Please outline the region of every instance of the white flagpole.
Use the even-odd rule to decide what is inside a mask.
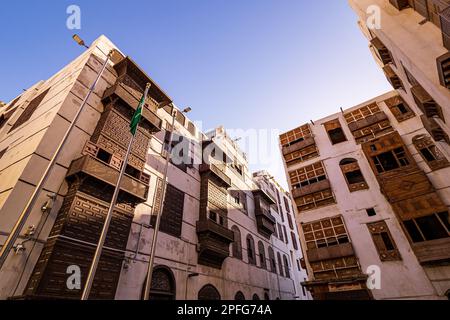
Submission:
[[[153,233],[151,249],[147,274],[145,285],[144,300],[149,300],[150,296],[151,285],[153,272],[153,268],[156,250],[156,246],[162,213],[164,205],[165,198],[167,187],[167,181],[168,169],[171,156],[171,145],[173,137],[173,133],[175,122],[176,112],[175,107],[172,113],[172,123],[170,129],[169,127],[170,132],[169,137],[166,157],[164,170],[163,175],[163,183],[162,194],[159,201],[158,206],[159,209],[157,213],[156,220]]]
[[[81,300],[88,300],[98,265],[102,252],[111,220],[113,215],[113,211],[117,201],[123,176],[125,172],[135,135],[132,134],[128,147],[127,151],[123,160],[121,170],[118,179],[104,224],[98,244],[95,253],[88,275],[85,286],[83,291]],[[145,101],[151,84],[147,84],[145,91],[143,96]],[[144,105],[139,105],[138,108],[140,107],[144,108]],[[139,122],[137,125],[136,133],[139,126]]]
[[[81,104],[75,116],[52,157],[44,173],[35,188],[25,207],[22,211],[17,221],[1,249],[0,254],[0,270],[1,270],[7,258],[27,220],[37,200],[43,186],[46,182],[49,176],[49,174],[55,163],[76,123],[90,96],[95,89],[96,86],[114,52],[114,49],[109,52],[100,72],[98,74],[95,80]]]

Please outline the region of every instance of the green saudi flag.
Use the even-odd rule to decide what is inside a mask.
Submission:
[[[141,99],[137,108],[131,120],[130,127],[130,131],[133,136],[135,136],[138,126],[142,116],[142,111],[145,104],[146,97],[147,97],[150,86],[148,83]]]

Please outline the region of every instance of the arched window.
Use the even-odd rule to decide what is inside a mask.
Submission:
[[[235,300],[240,301],[244,301],[245,299],[245,298],[244,294],[240,291],[238,291],[235,296]]]
[[[288,259],[286,255],[283,255],[283,260],[284,264],[285,274],[286,278],[290,278],[290,274],[289,267]]]
[[[267,292],[265,292],[264,295],[264,300],[269,301],[270,299],[270,298]]]
[[[265,249],[264,245],[262,241],[259,241],[258,244],[259,257],[260,263],[261,268],[266,269],[267,269],[266,260]]]
[[[282,276],[284,276],[283,270],[283,266],[281,256],[279,252],[277,252],[277,256],[278,264],[279,274]]]
[[[221,300],[221,298],[220,294],[217,289],[213,286],[209,284],[208,284],[203,287],[202,287],[198,293],[198,300],[204,301],[211,300]]]
[[[268,251],[269,258],[270,264],[271,272],[276,273],[277,273],[276,267],[276,263],[274,251],[273,251],[272,247],[269,246]]]
[[[361,171],[358,163],[356,159],[347,158],[340,161],[340,167],[346,180],[350,192],[354,192],[360,190],[367,189],[369,188]]]
[[[254,294],[252,298],[252,300],[260,300],[259,296],[256,294]]]
[[[232,249],[233,257],[234,257],[241,260],[242,258],[242,251],[241,234],[239,228],[236,226],[234,226],[230,229],[233,231],[234,235],[234,241],[232,244]]]
[[[255,246],[253,238],[250,234],[247,237],[247,250],[248,260],[249,264],[256,265],[256,261]]]
[[[154,268],[151,283],[150,300],[175,300],[176,296],[176,292],[175,279],[172,272],[169,267],[163,266],[158,266]],[[142,298],[144,295],[145,285],[146,281],[144,281],[142,293]]]

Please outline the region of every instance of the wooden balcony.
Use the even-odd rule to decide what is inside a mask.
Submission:
[[[260,189],[253,190],[253,194],[255,198],[261,199],[270,205],[276,204],[276,202],[274,198],[267,192],[265,190],[258,188]]]
[[[307,195],[325,190],[330,189],[331,187],[330,181],[327,179],[320,181],[311,185],[306,186],[301,188],[293,189],[292,192],[293,198],[295,198],[302,197]]]
[[[425,129],[426,129],[433,138],[434,140],[439,141],[443,141],[449,143],[450,143],[450,140],[448,135],[447,134],[441,127],[434,118],[428,118],[424,115],[422,115],[421,118],[423,124]]]
[[[196,229],[199,241],[198,250],[198,263],[204,265],[219,269],[221,269],[223,262],[229,255],[229,246],[234,240],[234,232],[208,219],[197,221]]]
[[[377,51],[380,58],[384,65],[394,62],[393,61],[391,54],[387,48],[381,41],[378,37],[376,37],[370,41],[374,49]]]
[[[443,116],[441,108],[421,85],[417,84],[411,88],[411,92],[417,105],[424,114],[429,118],[436,116],[443,119]]]
[[[349,129],[353,132],[370,126],[383,121],[388,120],[388,118],[385,112],[381,111],[369,116],[365,118],[348,124]]]
[[[292,145],[282,147],[282,151],[283,155],[286,155],[303,149],[315,144],[315,140],[314,137],[309,137],[301,141],[291,144]]]
[[[258,232],[266,238],[269,239],[272,234],[275,233],[276,220],[275,219],[270,213],[266,214],[260,213],[261,214],[256,213],[256,219]]]
[[[133,109],[136,110],[139,104],[139,99],[129,91],[123,83],[119,82],[114,85],[106,90],[103,97],[102,101],[107,101],[115,98],[119,98],[129,106]],[[142,119],[147,122],[150,126],[152,132],[157,132],[161,130],[162,126],[162,120],[157,116],[156,111],[156,106],[151,104],[147,104],[142,111]]]
[[[450,50],[450,6],[448,6],[448,7],[440,12],[440,23],[442,34],[443,40],[443,44],[446,49]]]
[[[347,243],[345,244],[337,245],[329,247],[318,248],[314,249],[308,249],[306,253],[308,258],[309,263],[316,262],[320,261],[333,259],[346,257],[355,255],[355,252],[351,243]]]
[[[402,82],[395,72],[390,64],[388,64],[384,66],[383,70],[388,80],[391,84],[394,89],[398,89],[403,88],[403,84]]]
[[[429,264],[447,261],[450,261],[450,237],[446,238],[434,240],[418,243],[413,244],[413,249],[418,259],[421,264]]]
[[[119,170],[114,168],[99,160],[88,155],[87,155],[73,161],[68,171],[67,177],[83,174],[93,177],[112,186],[116,185],[120,173]],[[147,201],[148,186],[141,181],[127,175],[124,175],[122,180],[121,189],[126,192],[143,201]]]
[[[201,164],[199,170],[201,174],[207,173],[211,174],[217,178],[227,187],[231,187],[231,179],[224,171],[225,165],[221,170],[218,165],[212,163],[208,164],[204,163],[206,164]]]

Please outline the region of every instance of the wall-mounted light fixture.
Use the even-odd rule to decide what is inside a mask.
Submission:
[[[57,194],[53,193],[46,196],[49,198],[42,206],[41,209],[42,213],[49,213],[53,207],[54,203],[56,199],[56,195]]]

